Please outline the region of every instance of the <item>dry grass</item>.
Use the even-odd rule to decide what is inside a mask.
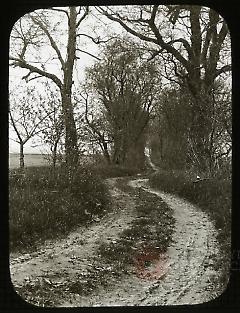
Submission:
[[[94,216],[99,216],[103,215],[108,206],[110,198],[106,186],[99,177],[92,173],[89,168],[82,167],[77,170],[72,180],[70,181],[66,171],[62,168],[58,168],[54,171],[47,167],[32,167],[25,170],[25,175],[21,175],[20,171],[11,171],[9,181],[9,213],[10,235],[10,246],[12,250],[17,249],[31,247],[46,239],[53,238],[60,235],[62,236],[79,225],[85,223],[90,222]]]

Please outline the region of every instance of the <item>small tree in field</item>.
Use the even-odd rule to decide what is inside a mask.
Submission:
[[[43,86],[45,91],[44,98],[42,96],[42,100],[39,104],[39,106],[46,116],[46,118],[41,122],[42,127],[42,131],[38,133],[37,140],[38,142],[40,138],[40,140],[43,145],[47,147],[49,153],[49,149],[51,154],[47,153],[48,159],[54,169],[57,163],[59,148],[62,143],[64,134],[64,120],[62,111],[61,106],[61,100],[57,91],[51,83],[51,85],[46,81]]]
[[[18,88],[18,94],[14,93],[10,93],[10,109],[9,107],[10,124],[15,132],[16,136],[15,138],[10,138],[19,144],[20,150],[20,168],[23,169],[24,167],[24,147],[27,142],[31,139],[36,136],[40,133],[44,131],[43,123],[48,117],[53,112],[44,112],[41,107],[36,105],[38,103],[42,100],[40,96],[33,87],[29,87],[21,94]]]

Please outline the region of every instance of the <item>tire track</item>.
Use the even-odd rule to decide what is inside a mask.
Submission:
[[[216,260],[220,252],[219,251],[216,236],[217,232],[214,226],[206,214],[188,202],[170,194],[158,191],[148,187],[148,179],[141,179],[129,182],[132,187],[141,187],[147,191],[155,194],[162,198],[174,211],[175,223],[175,231],[173,235],[173,244],[169,247],[168,252],[170,259],[169,271],[167,275],[151,293],[151,297],[144,297],[141,302],[144,306],[152,304],[158,305],[167,304],[171,305],[184,304],[196,304],[206,302],[215,298],[223,292],[219,287],[214,284],[220,273],[214,269],[214,260]]]
[[[58,306],[62,307],[127,306],[144,306],[165,305],[196,304],[208,301],[217,297],[223,291],[214,283],[219,274],[214,268],[215,260],[219,254],[216,238],[216,230],[206,214],[186,201],[172,195],[152,189],[148,185],[148,179],[136,179],[127,183],[134,188],[141,188],[160,197],[174,210],[175,228],[173,235],[173,241],[168,250],[169,261],[167,274],[159,279],[148,280],[140,278],[133,274],[125,276],[106,287],[101,286],[89,295],[70,294],[66,291]],[[55,241],[43,247],[35,253],[22,255],[12,255],[10,264],[11,274],[13,285],[24,285],[27,278],[33,281],[41,277],[49,280],[49,276],[52,284],[63,283],[68,279],[73,280],[79,275],[88,269],[92,262],[100,243],[117,238],[122,231],[128,227],[136,216],[135,203],[130,195],[116,188],[116,179],[110,179],[106,182],[110,185],[112,195],[121,208],[117,207],[98,222],[83,228],[82,227],[69,235],[66,239]]]

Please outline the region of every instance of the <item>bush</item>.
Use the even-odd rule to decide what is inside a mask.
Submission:
[[[94,216],[102,216],[107,208],[110,199],[107,188],[100,177],[92,173],[90,169],[85,167],[79,167],[75,172],[73,177],[69,177],[66,169],[60,167],[53,171],[47,167],[26,168],[24,175],[19,171],[10,172],[9,183],[9,213],[10,235],[10,245],[12,249],[16,249],[32,245],[47,238],[53,238],[58,235],[65,234],[75,227],[83,223],[90,222]]]
[[[101,165],[95,165],[93,168],[94,172],[98,175],[99,175],[103,178],[104,178],[123,177],[136,175],[140,171],[136,168],[123,166],[117,165],[99,164]]]

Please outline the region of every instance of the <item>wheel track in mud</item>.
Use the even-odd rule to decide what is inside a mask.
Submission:
[[[140,187],[149,192],[157,195],[163,199],[174,211],[175,223],[175,231],[173,235],[173,244],[169,247],[168,252],[170,258],[169,273],[154,289],[154,295],[152,292],[150,303],[147,295],[141,301],[142,305],[147,305],[151,303],[156,305],[167,304],[173,305],[182,304],[196,304],[209,301],[221,294],[223,290],[214,283],[219,275],[214,268],[214,262],[220,253],[218,248],[216,236],[216,230],[209,218],[205,213],[188,202],[173,195],[152,189],[148,185],[148,179],[141,179],[130,182],[131,187]],[[167,299],[164,291],[166,289]]]
[[[183,304],[195,304],[208,301],[218,296],[222,291],[219,287],[212,283],[211,277],[216,278],[219,274],[214,269],[214,260],[219,254],[216,238],[216,231],[207,215],[189,203],[177,197],[149,188],[147,179],[136,179],[129,182],[130,186],[134,188],[142,188],[148,192],[156,194],[174,210],[174,216],[176,220],[175,230],[173,234],[173,241],[168,250],[170,262],[167,275],[160,280],[146,281],[133,275],[125,277],[110,288],[101,290],[87,296],[74,295],[70,297],[66,295],[66,300],[62,301],[60,306],[125,306]],[[120,212],[111,212],[96,225],[71,234],[67,239],[59,242],[56,248],[55,243],[39,251],[36,255],[28,255],[20,257],[11,258],[11,272],[13,284],[24,284],[25,275],[36,277],[44,275],[44,267],[48,269],[46,276],[53,270],[58,281],[62,275],[61,281],[67,275],[73,276],[84,269],[84,262],[80,263],[82,258],[86,259],[85,263],[90,261],[95,252],[98,245],[100,234],[103,240],[116,237],[127,227],[135,217],[134,208],[134,202],[129,198],[129,206]],[[129,197],[126,193],[122,193],[116,186],[116,179],[111,179],[107,181],[115,197]],[[74,247],[77,241],[83,238],[87,241],[83,247],[85,252]],[[78,261],[76,269],[76,264],[69,265],[70,257],[76,257]],[[62,270],[65,264],[68,268],[65,275]],[[57,265],[61,254],[61,265]],[[53,255],[53,259],[49,260],[49,255]]]

